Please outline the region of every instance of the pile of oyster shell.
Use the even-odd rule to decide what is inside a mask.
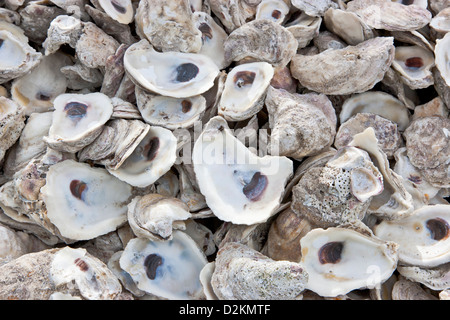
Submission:
[[[2,0],[0,8],[0,163],[0,299],[450,299],[450,17],[449,0],[390,1],[386,0],[48,0]]]

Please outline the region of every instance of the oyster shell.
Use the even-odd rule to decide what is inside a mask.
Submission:
[[[72,64],[71,57],[59,52],[50,55],[44,56],[36,67],[29,73],[13,81],[11,89],[11,95],[13,100],[25,107],[25,115],[29,115],[33,112],[44,112],[52,110],[55,97],[66,92],[67,86],[67,79],[59,69]]]
[[[200,272],[207,263],[206,258],[195,242],[188,235],[181,231],[174,231],[172,240],[154,242],[147,239],[137,238],[130,240],[125,248],[119,261],[121,268],[130,274],[139,289],[162,298],[179,300],[190,299],[199,299],[203,297],[203,289],[199,279]]]
[[[151,125],[160,126],[172,130],[192,127],[197,120],[198,122],[205,113],[206,105],[206,99],[201,95],[197,95],[184,98],[175,98],[162,95],[158,95],[152,94],[136,86],[136,95],[137,105],[144,121]]]
[[[382,117],[397,123],[399,130],[403,132],[408,126],[410,122],[410,116],[407,107],[399,100],[387,93],[380,91],[370,91],[367,92],[356,94],[345,100],[340,111],[339,118],[341,124],[346,122],[350,118],[354,116],[358,113],[369,113],[376,114]]]
[[[176,156],[177,139],[170,130],[160,127],[154,126],[150,126],[148,133],[140,142],[134,150],[117,169],[106,168],[110,174],[131,185],[142,188],[151,185],[169,170],[175,162]]]
[[[301,12],[297,18],[295,18],[291,21],[286,22],[285,27],[288,31],[292,33],[297,40],[298,45],[297,50],[305,47],[309,44],[311,40],[319,34],[319,30],[321,26],[322,21],[322,17],[312,17],[302,12]]]
[[[404,185],[402,177],[394,172],[390,167],[386,154],[380,148],[373,128],[369,127],[361,133],[355,135],[349,145],[365,150],[370,156],[373,163],[383,175],[383,192],[373,197],[368,208],[368,212],[388,220],[393,219],[400,219],[408,216],[412,214],[414,209],[412,196],[407,191]]]
[[[433,76],[431,70],[434,66],[434,57],[432,52],[424,48],[417,46],[396,46],[395,51],[395,58],[391,66],[398,72],[399,72],[404,83],[412,89],[422,89],[428,87],[434,83]]]
[[[450,86],[450,55],[449,51],[450,41],[450,33],[448,32],[442,39],[436,40],[435,55],[435,60],[436,66],[445,82],[446,82],[447,86]]]
[[[161,240],[172,240],[172,229],[186,229],[184,221],[192,217],[186,204],[177,198],[167,197],[157,194],[147,194],[147,195],[135,197],[128,205],[128,221],[135,235],[140,238],[145,238],[156,241]]]
[[[219,69],[224,69],[230,64],[225,59],[224,42],[228,36],[221,26],[217,24],[211,16],[204,12],[193,12],[192,18],[196,27],[202,34],[202,44],[201,48],[198,53],[205,55],[211,58],[217,65]]]
[[[113,107],[110,99],[105,95],[99,92],[84,94],[60,94],[54,101],[54,108],[52,124],[47,135],[42,139],[52,148],[59,151],[72,152],[77,152],[94,141],[101,133],[104,125],[110,118],[113,111]]]
[[[199,52],[202,46],[202,33],[195,26],[193,21],[191,8],[188,0],[174,0],[169,2],[161,0],[144,0],[139,2],[135,17],[136,31],[141,39],[147,39],[158,51],[167,52],[172,51],[177,52],[194,53]]]
[[[317,226],[325,228],[363,219],[374,196],[380,194],[383,190],[383,179],[381,174],[372,162],[366,151],[352,147],[341,148],[323,167],[312,167],[305,172],[298,183],[293,189],[293,196],[291,206],[292,210],[300,216],[305,217]]]
[[[240,121],[250,118],[257,113],[263,108],[267,90],[274,73],[274,69],[271,64],[264,62],[254,62],[252,63],[245,63],[232,68],[228,74],[221,97],[218,108],[218,114],[229,121]]]
[[[412,300],[416,301],[423,300],[438,300],[438,298],[423,289],[420,284],[410,281],[406,279],[399,279],[394,285],[392,289],[392,300]]]
[[[244,24],[239,28],[233,31],[224,42],[225,56],[226,61],[244,61],[248,62],[253,61],[260,61],[267,62],[278,68],[286,66],[295,54],[298,46],[298,42],[291,32],[279,24],[269,20],[254,20]]]
[[[449,261],[450,252],[447,247],[450,242],[450,205],[439,204],[435,205],[427,205],[415,210],[411,216],[395,221],[383,221],[374,227],[374,234],[379,238],[395,242],[399,244],[399,260],[404,264],[423,267],[434,267]]]
[[[92,168],[87,164],[81,163],[71,160],[66,160],[50,166],[47,173],[46,184],[40,189],[47,209],[47,217],[58,229],[62,236],[70,239],[79,240],[91,239],[114,230],[127,221],[127,210],[126,203],[131,197],[131,186],[113,177],[104,168]]]
[[[98,3],[105,12],[112,18],[120,23],[124,24],[128,24],[132,22],[134,18],[134,11],[131,0],[97,0]]]
[[[290,300],[295,299],[304,291],[306,282],[308,281],[308,275],[301,264],[288,261],[275,261],[265,256],[259,252],[239,243],[233,242],[227,243],[218,251],[215,262],[215,268],[211,278],[211,285],[214,292],[219,299],[226,300],[273,300],[271,299]]]
[[[81,21],[75,17],[66,15],[59,15],[51,22],[50,26],[47,31],[47,36],[46,40],[42,44],[45,51],[45,55],[48,55],[54,53],[59,50],[62,45],[67,44],[74,49],[82,33],[83,26]]]
[[[20,28],[12,24],[2,22],[0,25],[0,40],[1,44],[0,49],[0,54],[2,57],[0,64],[0,85],[11,80],[22,76],[26,74],[38,64],[42,56],[42,55],[29,45],[28,39]]]
[[[290,67],[293,77],[299,80],[300,84],[314,91],[331,95],[341,95],[364,92],[370,89],[377,83],[383,79],[384,75],[392,63],[394,56],[393,37],[377,37],[365,41],[355,46],[349,46],[343,49],[329,50],[323,52],[319,54],[310,56],[298,54],[293,57],[291,61]],[[324,66],[318,70],[317,65]]]
[[[410,31],[419,29],[427,25],[431,21],[432,15],[427,9],[416,5],[404,5],[404,4],[392,1],[378,0],[354,0],[347,3],[347,10],[355,13],[360,16],[365,23],[372,28],[377,29],[381,29],[393,31]]]
[[[271,130],[271,137],[269,149],[271,154],[291,157],[298,159],[316,154],[332,144],[336,131],[336,118],[335,111],[330,101],[326,95],[316,93],[300,94],[294,93],[292,94],[282,89],[275,89],[270,86],[268,90],[265,102],[269,115],[269,123]]]
[[[217,65],[208,57],[204,55],[192,53],[170,52],[161,53],[156,51],[145,39],[129,47],[126,52],[124,58],[124,65],[126,70],[132,79],[138,84],[148,90],[159,94],[177,98],[182,98],[189,97],[203,93],[209,89],[214,85],[214,80],[219,73]]]
[[[356,45],[375,36],[373,30],[363,22],[359,16],[353,12],[337,9],[331,7],[324,13],[324,21],[326,28],[344,40],[347,44],[352,45]]]
[[[220,21],[225,28],[228,33],[230,33],[248,22],[254,19],[258,6],[262,0],[248,1],[210,0],[209,2],[211,10]]]
[[[284,21],[289,12],[290,8],[286,2],[282,0],[263,0],[258,4],[256,12],[255,19],[266,19],[271,20],[280,24],[283,24]]]
[[[450,32],[450,9],[449,7],[442,10],[436,15],[434,16],[429,24],[430,27],[432,31],[436,34],[435,36],[436,38],[440,38],[444,37],[446,33]]]
[[[434,186],[439,187],[450,187],[450,163],[449,159],[450,151],[450,142],[449,138],[450,130],[450,119],[438,116],[429,116],[427,117],[421,117],[411,122],[410,126],[406,129],[403,135],[406,142],[407,154],[411,162],[421,173],[428,182]]]
[[[192,155],[195,174],[201,192],[205,197],[207,205],[219,219],[237,224],[244,224],[248,225],[265,221],[274,214],[280,203],[287,180],[293,175],[293,164],[291,160],[285,157],[269,156],[259,157],[251,152],[238,140],[232,134],[225,120],[221,116],[216,116],[209,121],[195,143]]]
[[[398,266],[397,269],[400,274],[408,280],[420,283],[433,290],[444,290],[450,287],[450,263],[446,263],[433,268],[423,268],[415,266]]]
[[[300,263],[308,274],[308,281],[305,288],[325,297],[335,297],[349,292],[355,289],[376,287],[388,279],[396,269],[398,260],[398,245],[390,241],[384,241],[372,236],[368,236],[347,228],[331,228],[325,229],[318,228],[310,231],[300,240],[302,251],[302,258]]]
[[[402,137],[398,129],[398,124],[375,114],[359,112],[340,125],[335,137],[334,146],[338,149],[349,144],[354,135],[363,132],[366,128],[370,127],[374,128],[375,134],[382,151],[390,158],[392,158],[396,150],[400,147],[403,142]]]
[[[100,135],[91,143],[78,152],[78,158],[80,162],[84,162],[88,160],[92,160],[96,163],[101,164],[113,170],[117,170],[132,153],[143,139],[145,138],[150,129],[150,126],[139,120],[134,120],[116,119],[107,122],[104,127]]]
[[[337,8],[337,4],[334,2],[330,0],[292,0],[291,2],[293,6],[299,9],[307,14],[307,15],[312,16],[324,16],[325,12],[330,8]]]
[[[9,148],[13,146],[20,137],[21,133],[25,126],[25,119],[24,108],[20,106],[12,100],[5,97],[0,97],[0,163],[2,163],[4,159],[6,153]]]

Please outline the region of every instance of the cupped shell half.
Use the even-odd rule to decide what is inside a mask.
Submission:
[[[141,141],[134,150],[121,165],[118,169],[112,169],[107,167],[107,169],[112,175],[129,184],[136,187],[146,187],[152,184],[167,172],[175,162],[176,158],[176,154],[177,140],[173,133],[169,130],[158,126],[151,126],[146,136]]]
[[[374,227],[374,232],[376,236],[382,239],[393,241],[399,244],[399,260],[404,264],[423,267],[434,267],[448,262],[450,258],[450,252],[449,248],[450,242],[450,205],[441,204],[424,206],[414,211],[412,215],[403,219],[395,221],[383,221]]]
[[[139,238],[131,239],[126,246],[119,261],[121,268],[127,272],[133,279],[139,289],[162,298],[179,300],[192,299],[199,299],[203,297],[203,289],[199,277],[201,271],[207,263],[207,260],[203,253],[198,247],[194,240],[182,231],[174,231],[172,240],[162,241],[151,241],[147,239]]]
[[[307,233],[300,241],[302,250],[302,258],[300,262],[309,276],[306,288],[324,297],[335,297],[349,292],[356,289],[376,287],[388,279],[396,269],[398,260],[398,246],[395,242],[381,240],[375,237],[370,237],[353,230],[344,228],[330,228],[326,229],[316,228]]]
[[[81,163],[71,160],[65,160],[50,167],[47,173],[45,186],[40,189],[47,209],[47,215],[49,219],[58,229],[63,237],[75,240],[87,240],[112,231],[127,221],[127,209],[126,205],[131,196],[131,186],[110,175],[104,168],[92,168],[87,164]]]
[[[260,111],[263,107],[267,89],[274,74],[274,69],[268,62],[255,62],[251,63],[242,64],[233,68],[228,74],[219,104],[218,114],[222,116],[229,121],[238,121],[248,119]]]
[[[392,66],[400,75],[404,83],[412,89],[422,89],[428,87],[434,83],[433,76],[431,70],[435,65],[433,53],[427,49],[417,46],[396,46],[395,53],[395,58],[392,64]]]
[[[390,66],[393,60],[395,50],[392,37],[377,37],[365,41],[355,46],[349,46],[342,49],[328,50],[315,55],[305,55],[297,54],[292,58],[290,66],[293,77],[299,80],[300,84],[311,90],[330,95],[341,95],[364,92],[370,89],[377,83],[383,79],[384,75]],[[320,64],[321,68],[317,68]]]
[[[270,156],[259,157],[253,153],[231,133],[226,121],[221,116],[216,116],[207,123],[202,133],[197,140],[194,146],[192,158],[196,177],[201,193],[205,196],[208,206],[219,219],[239,224],[253,224],[265,221],[274,214],[279,205],[284,192],[284,186],[293,173],[293,162],[286,157]]]
[[[134,18],[134,11],[133,6],[131,0],[97,0],[98,3],[108,16],[122,24],[128,24],[132,22]]]
[[[214,81],[219,73],[219,69],[215,63],[208,57],[203,54],[175,52],[157,52],[145,39],[129,47],[126,52],[124,58],[124,63],[125,69],[130,77],[139,85],[148,90],[159,94],[177,98],[184,98],[204,93],[214,85]]]
[[[25,120],[24,108],[22,107],[12,100],[5,97],[0,97],[0,162],[2,162],[8,149],[12,147],[20,137],[21,133],[25,126]]]
[[[104,125],[110,118],[113,112],[113,106],[109,97],[99,92],[84,94],[73,94],[69,93],[60,95],[55,99],[54,104],[53,120],[48,135],[43,138],[47,145],[56,150],[64,152],[77,152],[94,141],[101,133]]]
[[[197,120],[198,122],[205,112],[206,108],[206,99],[201,95],[197,95],[184,98],[177,98],[160,95],[156,95],[138,87],[135,90],[136,93],[137,105],[144,121],[151,125],[160,126],[172,130],[183,128],[191,128]]]

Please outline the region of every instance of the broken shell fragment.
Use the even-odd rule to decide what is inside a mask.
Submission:
[[[172,229],[185,229],[184,221],[192,217],[186,204],[177,198],[167,197],[157,194],[147,194],[147,195],[135,197],[128,205],[128,221],[135,235],[140,238],[146,238],[150,240],[172,240]]]
[[[130,274],[139,289],[162,298],[179,300],[192,299],[200,299],[205,296],[203,294],[203,289],[199,279],[200,272],[207,263],[207,259],[194,241],[188,235],[181,231],[173,231],[173,240],[161,241],[151,241],[147,239],[137,238],[130,240],[125,248],[119,261],[121,268]]]
[[[392,158],[395,152],[401,145],[403,141],[397,125],[396,123],[375,114],[369,113],[363,113],[359,112],[341,124],[338,131],[337,131],[334,143],[335,147],[338,149],[349,144],[355,134],[362,132],[368,127],[373,127],[379,144],[384,153],[390,158]]]
[[[123,24],[128,24],[132,22],[134,17],[134,11],[131,0],[98,0],[98,2],[101,7],[110,17],[119,22]]]
[[[307,15],[312,16],[324,16],[325,12],[330,8],[337,8],[337,4],[334,2],[330,0],[292,0],[292,5],[297,8],[306,13]]]
[[[257,113],[263,108],[266,95],[267,89],[274,74],[274,69],[272,65],[266,62],[255,62],[242,64],[235,67],[228,73],[223,92],[222,93],[218,108],[218,114],[229,121],[240,121],[250,118]]]
[[[309,44],[311,40],[319,34],[319,30],[321,26],[322,21],[322,17],[312,17],[302,12],[299,16],[291,21],[289,21],[285,24],[285,28],[290,32],[291,32],[296,39],[298,44],[298,49],[304,48]]]
[[[58,229],[62,236],[75,240],[84,240],[91,239],[114,230],[127,221],[127,209],[126,204],[131,196],[131,186],[113,177],[104,168],[92,168],[87,164],[79,163],[69,159],[50,166],[47,173],[45,186],[40,189],[47,209],[47,215],[50,220]]]
[[[405,264],[414,266],[427,267],[434,267],[449,261],[450,251],[448,248],[450,241],[450,205],[439,204],[424,206],[414,211],[413,215],[396,221],[383,221],[374,227],[374,234],[380,238],[398,243],[399,247],[399,260]]]
[[[279,24],[269,20],[253,20],[243,25],[239,28],[233,31],[228,37],[224,43],[226,61],[244,61],[249,62],[260,61],[267,62],[278,68],[286,66],[295,54],[298,46],[298,42],[291,32]]]
[[[72,63],[71,59],[66,55],[57,51],[56,53],[43,57],[37,66],[29,73],[13,81],[11,89],[11,95],[13,100],[25,107],[25,114],[29,115],[33,112],[43,112],[50,111],[53,107],[54,99],[61,94],[65,93],[67,86],[67,79],[60,69]]]
[[[225,28],[228,33],[230,33],[248,22],[254,19],[257,9],[257,7],[262,0],[250,1],[240,1],[216,0],[210,0],[209,3],[211,10],[220,21]]]
[[[370,237],[350,229],[342,228],[331,228],[325,229],[318,228],[312,230],[301,239],[302,255],[301,264],[309,276],[306,288],[324,297],[334,297],[361,288],[374,288],[388,279],[396,269],[398,260],[398,246],[395,242],[381,240],[375,237]]]
[[[375,29],[382,29],[392,31],[411,31],[419,29],[427,25],[431,21],[432,15],[427,9],[416,5],[406,5],[398,2],[381,0],[354,0],[347,3],[347,10],[356,13],[366,24]]]
[[[219,72],[217,65],[208,57],[202,54],[173,52],[167,52],[163,53],[155,51],[151,45],[145,39],[129,47],[126,52],[124,58],[124,66],[129,75],[133,79],[141,86],[148,90],[159,94],[177,98],[184,98],[204,93],[214,85],[214,81]]]
[[[399,100],[387,93],[379,91],[370,91],[367,92],[356,94],[345,100],[343,104],[339,115],[340,123],[345,123],[350,118],[354,116],[358,113],[369,113],[376,114],[382,117],[397,123],[399,130],[403,132],[408,126],[410,122],[410,116],[407,107]]]
[[[50,272],[50,278],[56,287],[67,285],[73,281],[83,297],[90,300],[106,300],[113,299],[119,295],[122,291],[122,287],[119,281],[102,261],[89,254],[86,250],[81,248],[75,249],[68,247],[64,247],[55,253],[54,257],[51,263]]]
[[[273,215],[279,206],[286,182],[293,174],[293,161],[285,157],[271,156],[258,157],[245,147],[231,132],[225,120],[220,115],[211,119],[195,143],[192,156],[195,174],[201,192],[205,197],[207,205],[219,219],[237,224],[245,224],[250,225],[255,223],[264,222]]]
[[[151,126],[147,134],[133,151],[121,165],[118,169],[106,168],[110,174],[131,185],[142,188],[151,185],[167,172],[175,162],[176,158],[176,154],[177,140],[173,133],[169,130],[161,127]]]
[[[330,95],[341,95],[364,92],[370,89],[377,83],[383,79],[384,75],[390,66],[393,60],[395,50],[392,37],[377,37],[365,41],[355,46],[349,46],[343,49],[329,50],[310,56],[297,54],[292,58],[290,67],[293,77],[299,80],[300,84],[314,91]],[[317,69],[317,65],[323,66],[323,68]]]
[[[434,57],[432,52],[424,48],[417,46],[396,46],[395,51],[395,58],[391,66],[398,72],[399,72],[404,83],[412,89],[422,89],[428,87],[434,83],[433,76],[431,70],[434,66]]]
[[[183,128],[189,128],[193,126],[196,121],[199,121],[205,112],[206,106],[206,99],[201,95],[197,95],[184,98],[176,98],[160,95],[152,94],[136,86],[136,103],[144,121],[151,125],[160,126],[172,130]]]
[[[330,101],[326,95],[315,93],[300,94],[294,93],[290,93],[282,89],[276,89],[270,86],[268,90],[265,102],[269,115],[269,125],[272,130],[271,134],[269,150],[272,155],[288,156],[296,159],[300,159],[304,157],[314,155],[332,144],[336,131],[336,118],[335,111]]]
[[[227,242],[218,252],[216,258],[214,271],[211,278],[211,285],[215,294],[219,299],[230,300],[269,300],[273,299],[288,300],[296,299],[305,290],[305,285],[308,280],[308,275],[301,264],[288,261],[276,261],[271,259],[257,251],[250,248],[242,244],[234,242]]]
[[[101,133],[104,125],[110,118],[113,111],[113,107],[110,99],[105,95],[98,92],[86,94],[60,94],[54,101],[54,105],[53,120],[48,135],[42,139],[52,148],[59,151],[70,152],[77,152],[94,141]]]
[[[433,268],[424,268],[416,266],[398,266],[397,269],[400,274],[404,277],[411,281],[420,283],[433,290],[444,290],[450,287],[450,263],[445,263]]]
[[[436,40],[435,53],[435,59],[436,67],[438,68],[442,78],[443,78],[448,86],[450,86],[450,48],[449,50],[450,44],[450,32],[447,32],[445,36],[441,39]]]

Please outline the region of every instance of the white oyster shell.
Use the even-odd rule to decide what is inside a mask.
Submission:
[[[445,36],[441,39],[436,40],[435,55],[435,59],[436,66],[439,70],[442,77],[445,81],[448,87],[450,84],[450,48],[449,50],[450,44],[450,32],[447,32]]]
[[[104,168],[93,168],[86,164],[70,160],[65,160],[50,167],[46,177],[46,185],[40,189],[46,206],[48,219],[57,227],[63,237],[76,240],[84,240],[91,239],[114,230],[127,220],[127,209],[126,204],[131,196],[131,186],[110,175]]]
[[[181,98],[175,98],[162,95],[158,95],[152,94],[136,86],[136,93],[137,105],[144,121],[151,125],[160,126],[172,130],[183,128],[191,128],[197,120],[198,122],[205,112],[206,108],[206,99],[201,95],[196,95],[191,97]]]
[[[450,252],[449,248],[450,240],[450,205],[441,204],[424,206],[414,211],[413,215],[397,221],[383,221],[374,227],[374,232],[376,236],[382,239],[393,241],[399,244],[399,260],[405,264],[409,265],[425,267],[434,267],[449,261],[450,257]]]
[[[184,98],[204,93],[214,85],[214,80],[219,73],[219,69],[215,63],[208,57],[203,54],[175,52],[156,52],[146,39],[141,41],[129,47],[126,52],[124,58],[124,66],[131,78],[135,80],[138,84],[146,89],[159,94],[177,98]]]
[[[353,230],[342,228],[331,228],[325,229],[318,228],[310,231],[300,240],[302,251],[302,258],[300,263],[308,274],[308,281],[305,288],[311,290],[324,297],[334,297],[361,288],[374,288],[389,278],[396,269],[398,260],[398,245],[393,242],[381,240],[375,237],[369,237]]]
[[[433,53],[427,49],[417,46],[396,46],[395,51],[395,57],[392,66],[397,72],[399,72],[404,83],[412,89],[422,89],[428,87],[434,83],[433,77],[431,70],[435,65]]]
[[[102,300],[113,299],[122,292],[122,287],[119,281],[104,263],[91,255],[83,248],[74,249],[69,247],[64,247],[54,254],[50,269],[50,278],[56,287],[74,282],[83,297],[90,300]]]
[[[72,152],[76,152],[88,145],[100,135],[104,124],[110,119],[113,111],[113,107],[109,97],[99,92],[84,94],[73,94],[69,93],[59,95],[54,102],[54,108],[52,124],[49,130],[48,136],[44,137],[44,141],[52,148],[59,151]]]
[[[203,289],[199,279],[200,272],[207,263],[207,259],[194,241],[182,231],[174,231],[172,240],[162,241],[151,241],[147,239],[137,238],[130,240],[125,248],[119,261],[121,268],[130,274],[139,289],[162,298],[179,300],[192,299],[198,299],[204,297],[203,293]]]
[[[282,0],[262,0],[257,7],[255,19],[267,19],[272,20],[277,23],[282,24],[289,12],[290,8],[286,2]]]
[[[21,133],[25,126],[25,119],[24,108],[22,107],[12,100],[5,97],[0,97],[0,162],[2,162],[8,149],[11,148],[20,137]]]
[[[238,121],[248,119],[257,113],[263,108],[266,91],[274,74],[274,69],[271,64],[264,62],[255,62],[242,64],[233,68],[228,74],[218,107],[218,114],[229,121]]]
[[[209,121],[194,145],[192,157],[196,178],[201,192],[205,197],[209,207],[219,219],[239,224],[252,224],[265,221],[274,214],[279,205],[284,192],[284,186],[293,173],[293,162],[286,157],[270,156],[259,157],[251,152],[238,140],[234,136],[229,129],[226,121],[218,115]]]
[[[102,8],[110,17],[119,22],[123,24],[128,24],[132,22],[134,18],[134,11],[131,0],[98,0],[98,2]]]
[[[120,167],[115,170],[107,167],[109,173],[133,186],[140,187],[145,187],[151,185],[168,171],[175,162],[176,158],[177,139],[170,130],[156,126],[150,126],[148,133],[134,150],[121,165]]]

